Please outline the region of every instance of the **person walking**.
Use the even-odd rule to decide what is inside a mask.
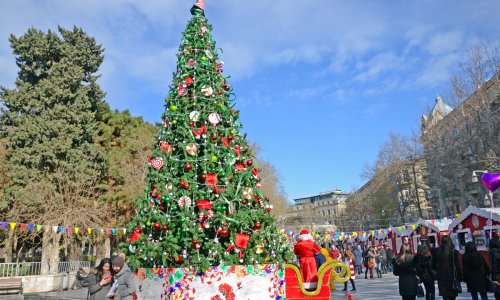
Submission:
[[[375,259],[376,265],[375,269],[377,274],[377,278],[382,278],[382,259],[380,251],[380,245],[379,248],[374,247],[375,255]]]
[[[132,279],[132,273],[128,266],[125,262],[125,259],[121,256],[116,256],[112,261],[112,266],[115,273],[116,273],[114,286],[116,287],[116,291],[109,293],[107,297],[112,296],[114,300],[133,300],[133,296],[135,292],[135,285]]]
[[[387,274],[387,253],[384,245],[380,245],[380,254],[379,254],[381,262],[381,270],[382,274]]]
[[[489,241],[489,256],[491,268],[491,279],[492,281],[496,281],[496,277],[500,274],[500,241],[498,237],[498,233],[494,232],[493,234],[493,238]]]
[[[414,259],[416,269],[416,273],[420,280],[423,284],[425,288],[425,294],[426,300],[435,300],[435,287],[434,283],[435,279],[435,273],[432,269],[432,257],[429,248],[424,244],[419,246],[417,254]]]
[[[402,244],[398,257],[393,261],[394,271],[393,270],[394,275],[399,276],[399,294],[401,295],[403,300],[415,300],[417,293],[417,285],[418,285],[414,263],[414,259],[411,253],[411,247],[407,244]]]
[[[366,251],[365,259],[366,263],[365,279],[367,279],[367,274],[369,271],[370,275],[370,278],[373,279],[373,270],[376,265],[375,257],[375,253],[373,247],[369,245]]]
[[[358,275],[361,275],[363,271],[361,266],[363,263],[363,257],[361,247],[360,245],[357,245],[353,251],[354,257],[354,261],[355,273],[357,270]]]
[[[297,242],[294,248],[294,254],[299,257],[300,267],[304,288],[308,290],[313,290],[317,288],[318,280],[318,275],[316,265],[315,254],[320,253],[320,248],[315,244],[311,235],[308,231],[304,229],[297,238]]]
[[[390,273],[391,272],[393,271],[393,267],[392,262],[395,257],[394,255],[394,251],[390,248],[388,247],[386,248],[387,262],[387,269]]]
[[[353,260],[355,257],[351,250],[350,250],[348,246],[345,251],[343,256],[344,258],[344,263],[350,270],[350,277],[349,281],[351,282],[352,287],[351,291],[356,291],[356,287],[354,281],[356,273],[355,274]],[[347,282],[344,283],[344,289],[341,291],[347,291]]]
[[[459,261],[458,251],[454,249],[454,245],[449,235],[443,235],[441,239],[441,245],[432,252],[432,268],[436,273],[436,277],[438,284],[439,295],[445,300],[455,300],[461,290],[454,288],[454,282],[460,283],[462,280],[462,272]]]
[[[331,245],[330,253],[330,257],[334,260],[341,260],[342,255],[341,254],[340,252],[334,244]]]
[[[88,300],[109,300],[107,295],[113,283],[113,277],[112,262],[110,258],[104,258],[95,269],[90,272],[86,279],[88,283]]]
[[[463,273],[463,278],[467,285],[468,292],[471,293],[472,300],[478,300],[478,292],[480,295],[482,300],[488,300],[487,292],[488,290],[488,285],[490,270],[483,257],[481,254],[477,253],[477,249],[474,243],[470,241],[466,243],[465,248],[465,252],[462,257]]]

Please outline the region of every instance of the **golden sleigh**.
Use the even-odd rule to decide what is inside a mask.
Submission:
[[[294,264],[286,264],[285,269],[286,293],[286,299],[289,300],[315,299],[324,300],[330,299],[330,286],[335,281],[342,283],[347,282],[350,277],[350,270],[342,261],[336,260],[329,260],[320,266],[318,273],[318,284],[316,289],[311,291],[307,290],[304,288],[302,276],[299,267]]]

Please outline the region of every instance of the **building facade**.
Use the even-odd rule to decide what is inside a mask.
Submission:
[[[316,195],[294,199],[294,203],[288,208],[286,226],[295,229],[299,227],[313,228],[325,231],[331,231],[336,229],[335,224],[336,218],[345,213],[346,207],[346,199],[349,194],[339,190],[333,190]]]
[[[486,171],[494,173],[500,171],[499,166],[500,135],[499,128],[500,79],[498,73],[486,82],[454,109],[445,104],[441,98],[436,99],[436,103],[430,114],[422,116],[422,135],[421,140],[424,146],[427,169],[425,179],[429,186],[427,195],[439,216],[447,216],[461,212],[470,204],[481,207],[491,206],[491,200],[481,183],[480,176]],[[498,199],[495,199],[495,206],[499,206]]]

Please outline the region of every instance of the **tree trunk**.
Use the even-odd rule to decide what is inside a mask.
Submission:
[[[7,238],[5,242],[5,245],[2,252],[2,256],[7,264],[12,262],[12,256],[13,250],[12,252],[13,245],[13,241],[14,231],[12,230],[10,230]]]
[[[81,253],[82,255],[80,244],[81,243],[79,239],[75,238],[71,238],[68,242],[68,260],[71,261],[80,261],[81,259]]]
[[[49,233],[47,230],[43,233],[42,246],[42,274],[55,274],[58,272],[59,256],[59,252],[60,240],[63,234],[59,233],[53,232],[52,228]]]
[[[104,258],[110,258],[111,252],[111,245],[109,236],[105,236],[104,239],[98,239],[96,242],[96,249],[97,247],[96,256],[96,264],[97,264]]]

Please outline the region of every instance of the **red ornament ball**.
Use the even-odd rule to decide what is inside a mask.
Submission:
[[[224,88],[225,91],[229,91],[231,89],[229,85],[225,85]]]
[[[190,123],[189,121],[189,126],[192,127],[196,126],[195,125],[195,124],[192,120]]]
[[[184,170],[187,171],[191,171],[192,169],[192,165],[188,163],[187,162],[184,166]]]
[[[229,236],[229,231],[227,229],[223,229],[219,231],[219,233],[222,237],[226,237]]]
[[[252,166],[253,165],[253,161],[251,160],[249,160],[246,162],[247,166]]]
[[[155,230],[159,230],[161,228],[161,224],[158,222],[156,222],[153,226],[153,227]]]
[[[255,227],[253,228],[257,230],[261,228],[261,223],[260,222],[256,222],[254,226]]]
[[[189,189],[190,188],[190,184],[186,183],[185,182],[184,189]]]
[[[181,256],[177,256],[177,259],[176,257],[175,262],[179,264],[183,262],[183,258]]]
[[[217,135],[213,134],[212,136],[211,134],[211,139],[214,141],[218,140],[217,139]]]
[[[162,228],[163,231],[167,231],[168,230],[168,226],[167,225],[163,225]]]

